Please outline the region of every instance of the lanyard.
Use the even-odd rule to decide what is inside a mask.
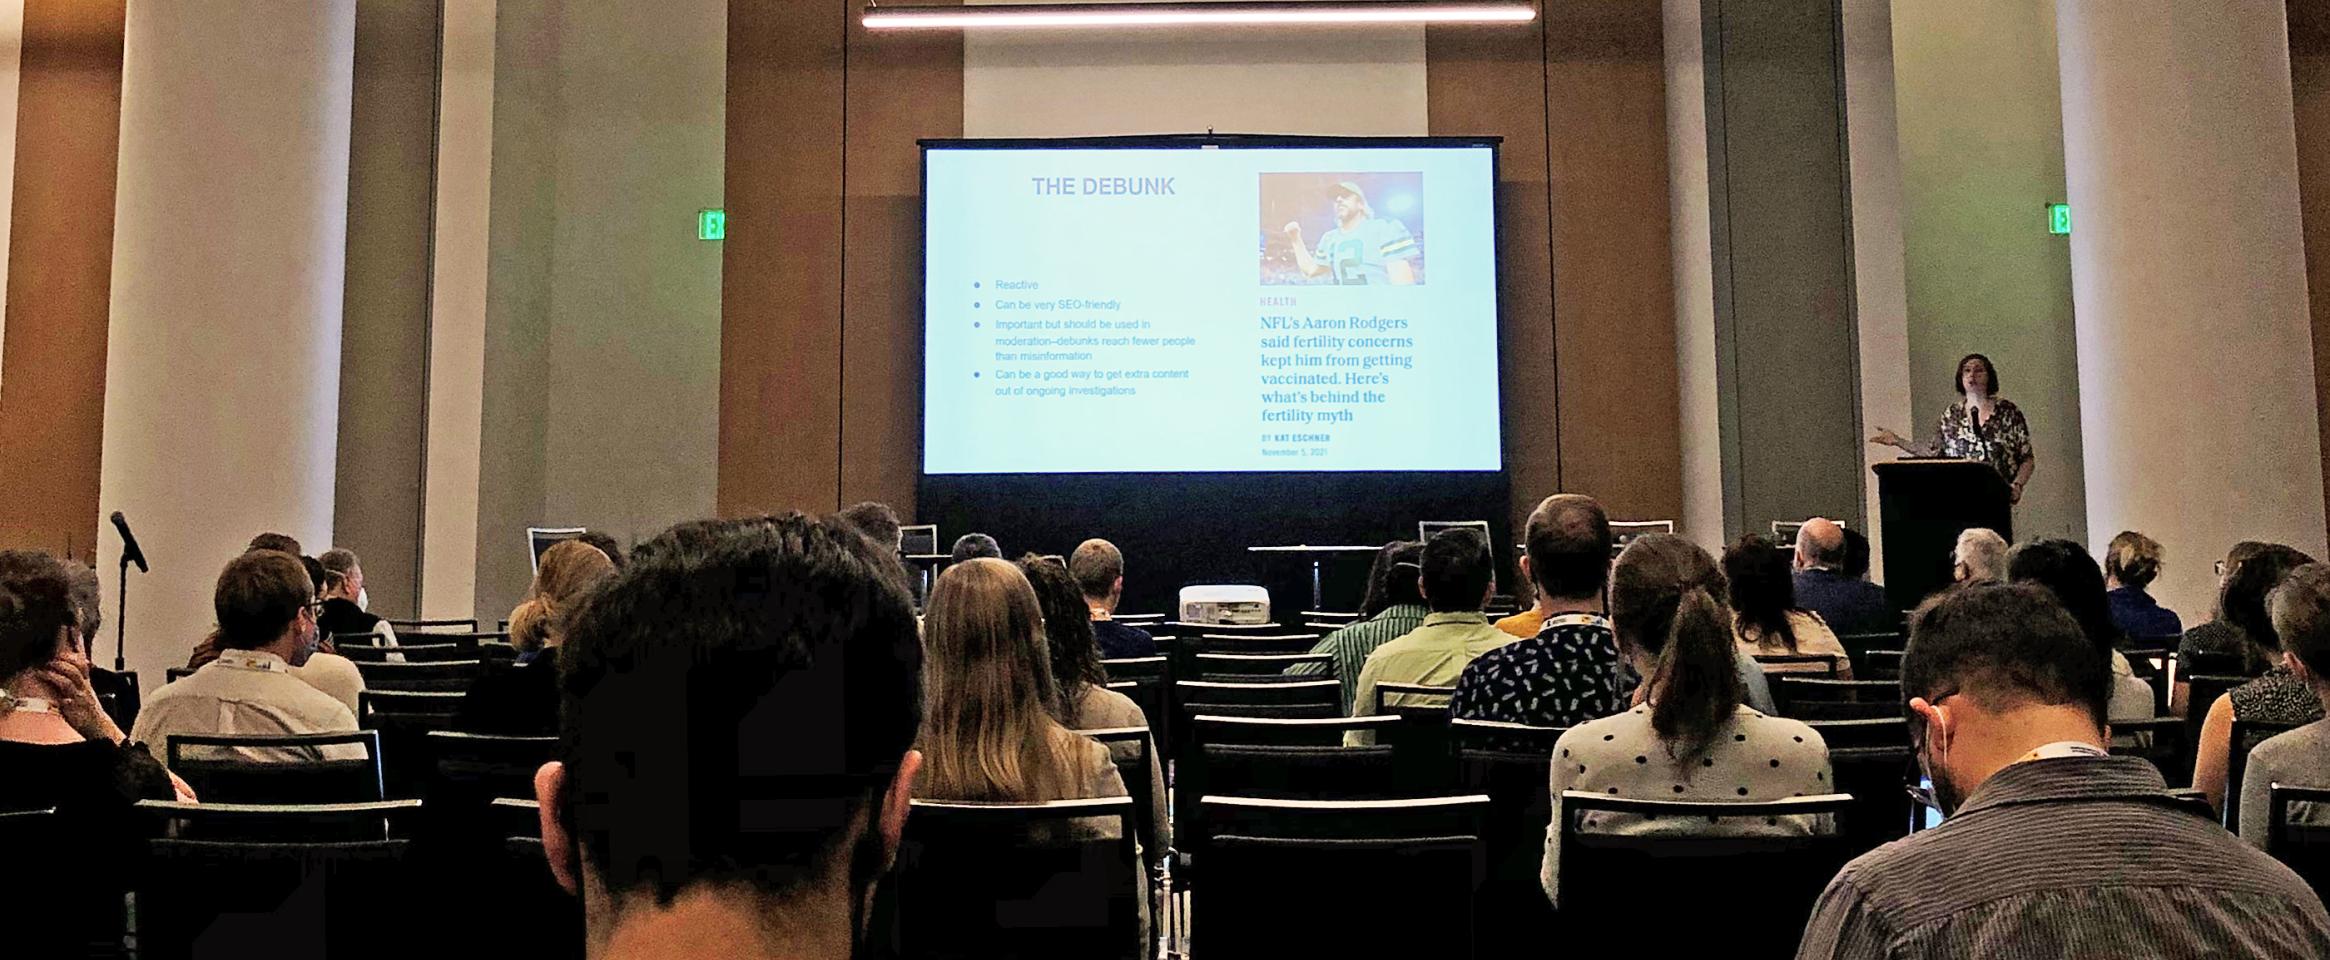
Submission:
[[[214,660],[218,664],[232,668],[256,670],[273,673],[286,673],[289,667],[281,660],[273,657],[254,654],[222,653]]]
[[[1546,618],[1540,629],[1564,626],[1585,626],[1606,627],[1610,624],[1607,619],[1599,615],[1580,613],[1569,613]]]
[[[19,698],[0,691],[0,712],[16,712],[55,715],[59,712],[51,701],[41,698]]]
[[[2017,762],[2025,762],[2048,759],[2075,757],[2109,757],[2108,752],[2091,744],[2077,741],[2059,741],[2039,746],[2020,758]]]

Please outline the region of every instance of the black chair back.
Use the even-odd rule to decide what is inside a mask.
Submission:
[[[2245,676],[2225,673],[2196,673],[2179,675],[2189,686],[2187,700],[2185,742],[2196,747],[2200,742],[2200,730],[2216,700],[2251,679]]]
[[[480,659],[478,646],[453,643],[429,643],[390,647],[368,646],[359,647],[343,646],[339,648],[341,655],[359,663],[385,663],[400,658],[403,663],[422,663]]]
[[[1888,718],[1809,721],[1808,725],[1821,734],[1824,743],[1831,750],[1843,748],[1907,748],[1911,743],[1907,718],[1898,715]]]
[[[1477,915],[1483,939],[1491,943],[1543,943],[1552,941],[1554,916],[1538,882],[1544,839],[1550,816],[1550,779],[1553,744],[1564,730],[1553,728],[1519,727],[1521,732],[1466,729],[1468,725],[1510,728],[1518,725],[1459,720],[1451,723],[1460,792],[1487,795],[1492,803],[1483,819],[1482,836],[1489,857]]]
[[[1452,748],[1460,758],[1467,752],[1493,752],[1550,757],[1555,745],[1568,728],[1547,727],[1463,718],[1454,718],[1449,725]]]
[[[1146,727],[1079,729],[1078,734],[1094,739],[1108,748],[1129,796],[1133,799],[1136,833],[1143,843],[1145,857],[1153,863],[1162,862],[1166,852],[1165,844],[1160,841],[1162,824],[1156,822],[1157,798],[1154,794],[1151,772],[1153,764],[1160,762],[1156,755],[1153,736]]]
[[[2183,719],[2171,716],[2157,716],[2148,719],[2114,721],[2109,725],[2112,738],[2109,748],[2112,755],[2140,757],[2151,762],[2162,775],[2165,783],[2171,787],[2189,786],[2192,763],[2189,744],[2184,741],[2185,724]]]
[[[131,847],[95,848],[83,828],[60,817],[54,808],[0,810],[0,848],[18,868],[0,872],[0,912],[15,922],[6,923],[5,950],[9,956],[78,958],[85,957],[127,957],[122,939],[127,927],[121,895],[127,888],[119,873],[133,857],[115,855],[131,851]]]
[[[1193,768],[1185,779],[1192,790],[1232,796],[1315,800],[1388,799],[1429,793],[1402,782],[1398,775],[1393,746],[1302,746],[1246,744],[1204,744],[1201,765]]]
[[[1293,957],[1401,957],[1468,958],[1476,956],[1476,929],[1485,912],[1475,907],[1486,869],[1486,847],[1477,834],[1404,838],[1296,838],[1226,835],[1214,837],[1206,854],[1205,880],[1193,886],[1190,933],[1208,960],[1276,960]],[[1383,904],[1431,922],[1314,922],[1350,914],[1355,905]]]
[[[380,906],[408,897],[417,884],[409,840],[380,835],[384,823],[417,809],[417,804],[364,804],[318,807],[220,807],[213,804],[158,804],[150,801],[139,806],[180,824],[177,838],[149,840],[147,855],[136,871],[138,956],[166,960],[199,957],[259,956],[408,957],[430,950],[441,925],[415,922],[411,915]],[[304,832],[342,837],[369,831],[376,836],[362,840],[291,840]]]
[[[1801,720],[1836,720],[1897,718],[1902,715],[1902,696],[1898,680],[1837,680],[1783,674],[1771,677],[1774,697],[1782,715]]]
[[[1189,718],[1199,715],[1252,719],[1343,719],[1339,704],[1326,703],[1270,704],[1231,703],[1216,703],[1197,701],[1183,704],[1180,717],[1173,726],[1172,735],[1175,741],[1186,741]]]
[[[2318,896],[2330,892],[2330,826],[2326,826],[2326,815],[2330,815],[2330,788],[2293,786],[2276,782],[2269,785],[2269,822],[2267,849],[2314,889]]]
[[[2257,745],[2274,736],[2295,729],[2303,724],[2270,723],[2236,718],[2232,724],[2228,760],[2223,822],[2228,830],[2239,832],[2239,801],[2245,777],[2248,758]]]
[[[1768,674],[1807,677],[1836,678],[1840,671],[1840,658],[1830,654],[1759,654],[1753,655],[1752,659],[1764,668]]]
[[[890,886],[896,915],[884,926],[896,958],[1084,957],[1144,960],[1147,949],[1140,932],[1139,905],[1143,893],[1133,847],[1135,804],[1128,796],[1034,804],[962,804],[915,800]]]
[[[1323,670],[1315,676],[1335,677],[1335,666],[1331,655],[1302,653],[1281,654],[1222,653],[1211,652],[1194,654],[1191,665],[1198,680],[1225,683],[1284,682],[1286,670],[1301,666],[1315,667]]]
[[[475,632],[478,627],[478,620],[473,618],[425,619],[405,619],[387,618],[387,622],[400,634],[411,632]]]
[[[1168,657],[1159,655],[1148,657],[1108,659],[1100,660],[1109,682],[1149,679],[1163,679],[1167,673]]]
[[[475,659],[425,663],[379,663],[355,662],[368,690],[458,692],[466,691],[483,672],[483,661]]]
[[[1905,633],[1900,631],[1885,631],[1865,633],[1841,634],[1837,637],[1853,662],[1860,663],[1866,651],[1885,650],[1897,651],[1905,649]]]
[[[1855,657],[1855,675],[1857,679],[1899,681],[1903,651],[1899,649],[1868,649]]]
[[[495,799],[534,800],[533,778],[541,766],[556,757],[557,737],[502,736],[437,730],[425,734],[425,753],[434,760],[434,776],[428,796],[432,804],[454,792],[477,799],[480,805]]]
[[[339,804],[376,802],[385,799],[380,739],[376,731],[365,730],[340,733],[280,735],[169,735],[164,746],[166,766],[184,779],[207,804]],[[263,751],[254,760],[240,751]]]
[[[2188,680],[2204,676],[2253,677],[2258,668],[2247,656],[2239,652],[2217,651],[2195,651],[2188,657],[2180,657],[2177,673],[2180,678]]]
[[[174,667],[165,669],[165,684],[177,681],[193,674],[196,670],[192,668]]]
[[[1624,835],[1582,831],[1582,822],[1589,813],[1618,814],[1703,826],[1720,817],[1757,819],[1811,815],[1850,816],[1851,796],[1830,795],[1754,803],[1642,800],[1568,790],[1561,796],[1559,911],[1564,918],[1580,917],[1618,929],[1646,929],[1638,924],[1658,924],[1673,955],[1721,954],[1726,957],[1792,957],[1818,897],[1840,868],[1856,853],[1848,836],[1716,836],[1679,833]],[[1695,904],[1689,924],[1675,924],[1671,903]],[[1737,896],[1739,877],[1754,877],[1755,896]],[[1658,890],[1658,897],[1642,897],[1643,890]]]
[[[1207,632],[1191,637],[1185,636],[1181,643],[1193,654],[1237,654],[1260,655],[1308,653],[1323,635],[1319,633],[1282,633],[1278,632],[1236,633]]]
[[[2131,645],[2121,651],[2129,663],[2132,675],[2144,680],[2152,688],[2153,696],[2152,712],[2154,716],[2169,715],[2171,685],[2168,678],[2169,666],[2174,660],[2177,638],[2169,638],[2165,647],[2158,646],[2159,638],[2146,638],[2145,644],[2138,644],[2132,638]]]
[[[433,771],[433,762],[427,748],[427,735],[432,731],[450,729],[466,693],[367,689],[359,694],[359,722],[364,728],[380,732],[387,797],[408,798],[421,797]]]
[[[1396,747],[1399,767],[1396,777],[1417,790],[1442,794],[1454,789],[1456,775],[1450,737],[1450,699],[1455,687],[1400,683],[1379,683],[1374,688],[1372,705],[1376,715],[1399,717],[1403,722],[1375,740]]]
[[[1181,703],[1270,704],[1328,704],[1340,709],[1341,684],[1333,679],[1318,680],[1262,682],[1258,683],[1228,683],[1183,680],[1174,682],[1177,698]]]
[[[1381,733],[1397,727],[1403,721],[1393,716],[1302,719],[1248,718],[1201,714],[1192,716],[1190,729],[1195,742],[1206,745],[1227,744],[1309,746],[1340,746],[1345,742],[1346,734],[1363,731]]]

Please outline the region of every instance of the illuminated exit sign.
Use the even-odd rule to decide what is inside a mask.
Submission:
[[[2049,234],[2062,236],[2072,234],[2072,221],[2071,208],[2068,203],[2051,203],[2046,206]]]
[[[697,223],[698,240],[709,241],[723,240],[725,236],[725,213],[723,209],[704,209],[699,211]]]

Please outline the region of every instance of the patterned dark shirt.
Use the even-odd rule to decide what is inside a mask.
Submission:
[[[1464,670],[1450,702],[1453,717],[1551,727],[1566,727],[1622,712],[1629,706],[1614,634],[1605,618],[1588,615],[1566,615],[1549,618],[1536,638],[1519,640],[1479,656]]]
[[[2330,918],[2318,897],[2289,869],[2168,797],[2160,773],[2144,758],[2089,756],[2026,761],[2005,768],[1978,787],[1960,810],[1938,827],[1886,845],[1849,863],[1823,893],[1799,946],[1798,960],[1944,958],[2001,960],[2330,957]]]
[[[2286,668],[2278,665],[2263,675],[2228,691],[2234,718],[2241,721],[2288,725],[2312,723],[2325,717],[2323,706],[2310,687]]]
[[[1990,418],[1977,426],[1967,403],[1962,400],[1949,406],[1936,421],[1935,438],[1931,446],[1920,452],[1935,456],[1952,457],[1988,461],[2010,484],[2024,465],[2032,461],[2033,455],[2028,424],[2016,405],[2006,399],[1997,399]]]

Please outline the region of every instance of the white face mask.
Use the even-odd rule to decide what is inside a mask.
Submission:
[[[368,611],[368,595],[365,590],[361,589],[355,599],[356,605],[362,610]]]

